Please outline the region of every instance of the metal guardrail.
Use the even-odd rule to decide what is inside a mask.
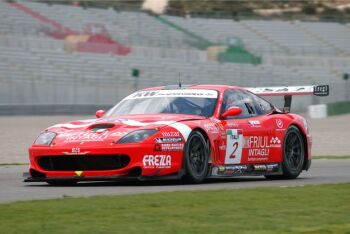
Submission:
[[[13,105],[0,105],[0,116],[3,115],[67,115],[95,115],[96,111],[101,109],[106,110],[110,109],[113,105],[84,105],[80,104],[72,105],[63,105],[57,104],[51,105],[47,104],[43,105],[27,104],[29,105],[21,104],[17,104]]]

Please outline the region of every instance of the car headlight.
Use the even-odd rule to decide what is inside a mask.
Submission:
[[[44,132],[40,134],[34,143],[36,145],[50,145],[57,134],[56,133],[47,131],[48,132]]]
[[[117,142],[118,143],[135,143],[140,142],[149,137],[158,131],[159,130],[152,129],[149,129],[145,130],[137,130],[130,133],[126,135]]]

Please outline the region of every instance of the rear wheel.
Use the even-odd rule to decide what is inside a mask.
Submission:
[[[208,146],[206,140],[200,131],[195,131],[190,134],[185,147],[184,158],[184,165],[186,174],[185,177],[186,181],[193,183],[199,183],[203,181],[206,177],[208,173],[208,159],[209,153]]]
[[[264,177],[271,179],[293,179],[298,177],[302,170],[305,158],[305,154],[304,141],[302,136],[298,128],[294,126],[290,126],[285,135],[283,145],[283,160],[282,165],[283,175],[268,175]]]

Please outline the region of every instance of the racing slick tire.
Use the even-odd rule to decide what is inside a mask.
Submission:
[[[206,139],[200,131],[193,131],[189,136],[185,146],[184,154],[184,158],[185,180],[190,183],[199,183],[203,181],[207,176],[209,168],[208,162],[209,154],[209,149]]]
[[[47,180],[49,181],[45,181],[51,186],[72,186],[77,184],[77,181],[65,180]]]
[[[283,158],[282,167],[283,175],[266,175],[265,177],[268,179],[294,179],[298,177],[302,170],[305,158],[305,154],[304,141],[302,135],[297,127],[292,125],[288,129],[285,135],[283,145]]]

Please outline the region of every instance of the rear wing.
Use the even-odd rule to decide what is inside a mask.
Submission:
[[[329,85],[312,85],[308,86],[292,86],[270,87],[263,87],[245,88],[249,91],[259,96],[284,96],[284,100],[285,100],[283,111],[286,112],[290,112],[291,104],[292,100],[292,96],[299,95],[307,95],[324,96],[328,96],[329,94]]]

